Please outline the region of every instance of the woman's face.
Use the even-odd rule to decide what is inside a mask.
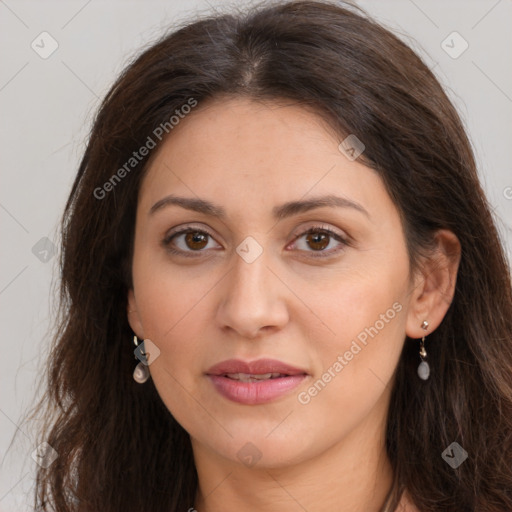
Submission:
[[[150,365],[151,377],[166,407],[191,436],[195,454],[204,453],[240,464],[274,467],[307,460],[357,434],[383,431],[392,377],[405,339],[411,292],[408,257],[400,217],[377,173],[338,149],[339,142],[318,117],[298,106],[232,99],[199,106],[177,124],[156,154],[141,187],[137,209],[133,266],[133,289],[129,294],[130,324],[139,337],[152,340],[160,352]],[[231,366],[211,370],[217,364],[234,359],[247,363],[271,358],[293,369],[267,364],[251,368]],[[260,374],[259,380],[236,373]]]

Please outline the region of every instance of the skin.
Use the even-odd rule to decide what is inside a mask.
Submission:
[[[129,291],[128,319],[138,338],[151,340],[161,352],[150,366],[151,377],[168,410],[190,435],[200,484],[194,508],[201,512],[265,511],[299,510],[377,511],[386,498],[393,476],[384,448],[384,432],[392,380],[406,335],[417,340],[439,326],[452,300],[460,253],[459,241],[449,230],[437,232],[437,249],[421,262],[421,269],[412,276],[400,217],[378,174],[357,160],[351,161],[337,148],[343,138],[331,132],[319,116],[291,102],[257,102],[243,98],[222,98],[200,105],[176,126],[152,159],[140,191],[136,220],[133,265],[133,289]],[[298,388],[271,402],[258,405],[239,404],[226,399],[215,390],[205,372],[216,363],[232,358],[248,359],[273,358],[304,369],[310,374]],[[401,308],[307,405],[299,402],[297,394],[308,390],[366,328],[372,326],[397,302]],[[276,221],[272,209],[287,202],[334,194],[361,204],[369,215],[348,207],[321,207]],[[206,199],[226,210],[225,219],[170,204],[150,213],[152,205],[169,195]],[[200,244],[186,243],[185,234],[166,241],[174,248],[194,253],[192,257],[172,254],[162,243],[172,228],[189,226],[212,233]],[[348,245],[327,236],[328,247],[313,243],[304,232],[321,225],[348,239]],[[264,250],[252,263],[245,261],[235,250],[250,235]],[[236,455],[249,441],[257,464],[248,467]],[[405,498],[401,510],[416,510]],[[427,332],[420,327],[424,319],[430,323]],[[315,258],[322,251],[331,255]]]

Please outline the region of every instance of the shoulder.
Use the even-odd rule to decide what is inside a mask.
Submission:
[[[414,504],[411,499],[409,494],[408,494],[407,490],[404,490],[400,501],[397,507],[395,512],[420,512],[419,510]]]

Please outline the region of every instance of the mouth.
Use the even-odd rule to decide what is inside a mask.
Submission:
[[[279,378],[297,375],[305,375],[309,374],[306,370],[293,366],[278,360],[270,359],[262,359],[248,362],[238,359],[231,359],[219,363],[210,368],[206,373],[209,375],[225,376],[235,380],[246,380],[250,378],[259,379],[264,379]]]
[[[306,371],[276,360],[265,359],[251,362],[247,362],[239,360],[229,360],[218,364],[208,370],[207,375],[217,391],[225,398],[234,402],[250,405],[262,404],[276,399],[288,393],[306,379],[309,375]]]
[[[275,372],[268,372],[270,373],[260,374],[234,373],[221,375],[230,379],[239,381],[244,382],[255,382],[272,379],[276,379],[290,377],[290,374],[286,374]]]

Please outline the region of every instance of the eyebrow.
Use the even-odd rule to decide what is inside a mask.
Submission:
[[[362,205],[347,198],[331,195],[326,195],[305,200],[291,201],[273,208],[272,212],[275,219],[279,220],[318,208],[325,207],[340,207],[353,209],[365,215],[370,218],[368,211]],[[189,198],[170,195],[161,199],[154,204],[149,211],[149,216],[166,207],[174,205],[193,211],[225,220],[227,216],[224,208],[209,201],[197,198]]]

